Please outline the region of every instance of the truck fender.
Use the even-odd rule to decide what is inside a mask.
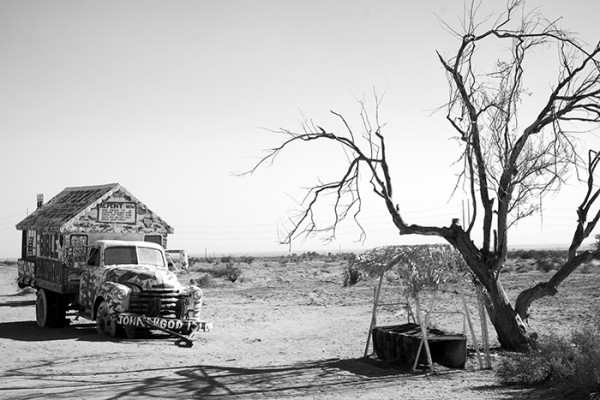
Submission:
[[[96,318],[97,310],[101,302],[106,301],[110,314],[114,315],[123,312],[127,309],[129,301],[129,296],[133,288],[123,284],[114,282],[103,282],[98,290],[96,294],[97,295],[94,304],[94,318]]]

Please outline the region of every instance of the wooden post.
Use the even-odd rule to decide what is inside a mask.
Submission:
[[[366,358],[368,354],[369,347],[373,329],[376,325],[376,319],[378,303],[381,289],[384,276],[384,271],[380,275],[379,283],[376,289],[374,287],[374,300],[372,313],[372,317],[368,333],[367,341],[363,357]]]
[[[425,324],[426,328],[428,328],[430,321],[430,316],[432,315],[435,303],[436,303],[438,292],[439,291],[435,290],[433,295],[432,300],[430,304],[429,309],[425,317]],[[422,347],[423,343],[422,344],[421,342],[420,347]]]
[[[419,346],[413,367],[413,371],[416,371],[417,366],[420,354],[421,348],[424,345],[428,360],[429,366],[432,372],[434,371],[433,363],[429,346],[427,338],[427,326],[430,312],[433,308],[433,304],[436,299],[437,291],[436,291],[430,307],[430,310],[427,314],[425,320],[423,319],[419,299],[418,293],[416,293],[415,298],[415,304],[417,311],[417,315],[421,329],[422,339]]]
[[[477,287],[477,295],[479,312],[482,332],[482,339],[484,351],[485,358],[486,368],[492,368],[491,361],[488,336],[487,317],[484,302],[484,295],[481,289]]]
[[[477,357],[479,363],[480,369],[483,369],[483,361],[480,353],[479,346],[474,329],[472,321],[470,315],[465,297],[462,288],[457,284],[458,291],[461,297],[467,320],[470,330]]]
[[[416,323],[416,319],[411,306],[409,294],[407,290],[405,290],[403,283],[402,285],[402,280],[400,280],[400,291],[404,293],[406,301],[407,311],[407,323],[408,323],[412,322],[410,320],[412,316],[412,321]]]

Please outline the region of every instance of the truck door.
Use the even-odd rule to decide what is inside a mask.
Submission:
[[[80,283],[79,292],[79,302],[81,306],[83,306],[86,311],[92,313],[93,309],[95,296],[97,291],[97,286],[101,279],[102,272],[100,268],[100,256],[101,252],[99,247],[92,247],[83,271]]]

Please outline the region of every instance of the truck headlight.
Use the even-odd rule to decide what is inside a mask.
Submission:
[[[119,300],[123,300],[126,298],[127,294],[124,289],[117,289],[115,292],[115,297]]]
[[[203,296],[203,293],[201,289],[197,288],[192,292],[192,297],[196,300],[201,300]]]

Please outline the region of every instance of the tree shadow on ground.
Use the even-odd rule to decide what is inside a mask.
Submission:
[[[56,399],[85,398],[122,399],[154,398],[169,399],[191,398],[212,399],[247,399],[346,398],[377,397],[380,393],[383,398],[419,398],[424,387],[429,389],[425,395],[437,394],[436,383],[446,380],[452,380],[452,385],[444,385],[449,388],[460,382],[474,378],[473,371],[453,370],[443,370],[437,374],[428,376],[421,373],[413,373],[409,365],[385,363],[372,358],[340,359],[330,359],[289,364],[259,367],[245,367],[221,365],[195,365],[155,368],[138,368],[121,365],[117,368],[109,362],[121,356],[117,353],[107,355],[59,359],[54,361],[12,370],[5,370],[0,377],[6,384],[0,386],[0,393],[15,399],[27,400],[51,397]],[[521,399],[525,396],[531,399],[556,398],[545,388],[528,388],[485,383],[485,376],[480,384],[469,385],[470,394],[479,392],[483,398]],[[88,365],[98,366],[90,371]]]
[[[290,364],[260,367],[244,367],[221,365],[196,365],[181,367],[149,368],[140,369],[130,368],[103,368],[90,371],[86,368],[73,368],[72,363],[81,363],[82,367],[92,364],[105,365],[103,357],[86,359],[60,360],[53,361],[50,371],[47,364],[5,371],[3,377],[12,383],[1,390],[12,398],[26,400],[46,398],[50,395],[54,399],[87,398],[120,399],[155,398],[168,399],[190,398],[213,399],[249,399],[344,398],[374,397],[379,394],[392,398],[417,398],[420,394],[418,388],[429,387],[428,395],[435,393],[436,380],[452,380],[456,382],[470,378],[467,371],[447,370],[432,376],[411,372],[410,366],[403,364],[388,364],[372,359],[331,359]],[[516,391],[514,396],[502,387],[485,387],[480,388],[482,395],[493,393],[502,398],[521,398]],[[69,372],[60,372],[60,365],[70,365]]]
[[[474,387],[473,390],[476,391],[481,392],[483,397],[483,393],[490,394],[497,394],[498,398],[509,399],[514,399],[516,400],[525,398],[529,400],[563,400],[567,399],[574,400],[580,399],[582,397],[572,396],[563,392],[556,388],[540,385],[506,384],[507,385],[497,384],[495,385],[491,384],[489,385],[482,385]],[[583,397],[586,399],[589,397]]]
[[[5,371],[1,378],[18,377],[27,382],[43,382],[39,388],[29,384],[21,384],[17,381],[1,390],[17,399],[31,399],[44,398],[50,394],[57,399],[71,398],[75,394],[81,398],[101,398],[112,399],[135,398],[235,398],[239,399],[256,398],[292,398],[306,395],[319,397],[323,392],[344,394],[352,398],[352,393],[363,386],[376,382],[378,386],[395,383],[400,375],[411,375],[407,366],[386,366],[373,360],[357,359],[342,360],[332,359],[298,364],[248,368],[231,366],[199,365],[180,368],[165,368],[98,372],[57,373],[56,368],[62,364],[69,364],[68,360],[52,362],[54,370],[50,373],[46,364]],[[102,362],[90,359],[87,363]]]

